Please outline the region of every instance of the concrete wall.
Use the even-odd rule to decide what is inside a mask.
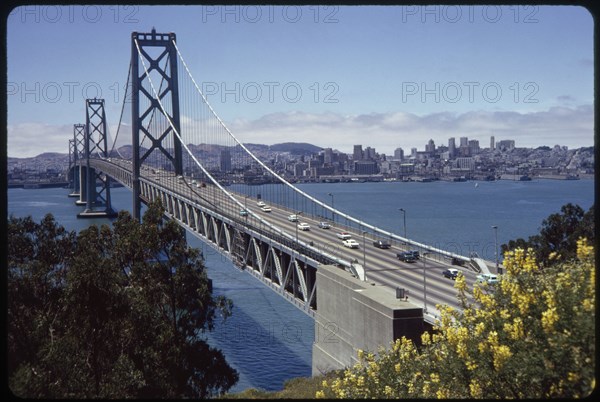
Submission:
[[[424,326],[422,308],[414,305],[407,301],[396,298],[393,292],[380,286],[375,286],[354,277],[349,273],[335,266],[320,265],[317,270],[317,311],[315,317],[315,341],[313,345],[312,374],[317,375],[335,369],[339,369],[353,365],[357,360],[356,355],[357,349],[367,350],[375,353],[380,346],[389,348],[391,341],[405,336],[419,343]]]

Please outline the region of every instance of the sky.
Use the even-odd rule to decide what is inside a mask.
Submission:
[[[9,157],[32,157],[44,152],[68,153],[68,141],[73,136],[73,124],[85,122],[85,98],[105,98],[108,124],[115,128],[120,115],[131,54],[131,32],[174,32],[183,57],[216,113],[242,142],[272,144],[287,142],[306,142],[352,154],[353,145],[369,146],[390,156],[396,148],[423,150],[430,138],[438,145],[447,145],[449,137],[478,139],[481,147],[488,147],[492,135],[496,140],[513,139],[517,148],[562,145],[572,148],[594,145],[594,99],[593,18],[585,8],[574,6],[222,6],[31,6],[16,7],[7,19],[7,153]]]

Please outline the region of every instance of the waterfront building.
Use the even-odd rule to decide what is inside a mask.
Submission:
[[[456,158],[456,167],[459,169],[472,171],[474,167],[474,162],[473,158],[469,157],[458,157],[460,158]]]
[[[378,172],[378,165],[376,161],[362,160],[360,161],[354,161],[354,172],[355,174],[364,175],[377,174]]]
[[[404,158],[404,152],[402,148],[397,148],[394,152],[394,159],[399,160],[405,159]]]

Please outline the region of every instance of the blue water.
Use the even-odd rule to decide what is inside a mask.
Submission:
[[[586,211],[594,204],[594,182],[590,180],[567,181],[535,180],[530,182],[499,181],[495,182],[480,182],[476,188],[474,182],[451,183],[447,182],[418,183],[410,182],[303,184],[298,186],[327,204],[331,204],[333,194],[334,206],[342,211],[381,228],[400,234],[404,233],[403,214],[397,209],[402,208],[406,211],[406,231],[409,238],[463,254],[473,251],[490,260],[494,258],[494,231],[491,225],[497,225],[498,245],[520,237],[525,238],[538,232],[544,217],[560,211],[561,206],[569,202],[580,205]],[[281,389],[286,379],[311,375],[312,344],[314,340],[314,323],[312,319],[250,275],[236,268],[222,256],[189,233],[188,240],[191,246],[202,248],[215,293],[229,297],[234,303],[233,315],[226,322],[218,324],[214,332],[208,335],[209,343],[223,351],[229,363],[240,372],[240,382],[230,391],[237,392],[251,387],[273,390]],[[8,189],[8,213],[18,216],[32,215],[37,222],[50,211],[61,225],[71,230],[80,230],[91,224],[107,224],[107,219],[77,219],[75,215],[84,208],[74,205],[75,198],[67,198],[67,189]],[[131,210],[131,192],[125,188],[115,188],[111,193],[114,208]],[[266,185],[263,194],[269,193]]]

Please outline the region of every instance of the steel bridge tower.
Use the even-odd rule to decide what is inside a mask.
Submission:
[[[132,190],[133,194],[133,215],[139,222],[141,205],[140,190],[140,168],[143,162],[156,150],[163,154],[172,164],[175,175],[183,175],[182,146],[174,131],[180,132],[180,119],[177,66],[177,54],[174,44],[176,37],[175,33],[161,34],[152,29],[151,33],[132,32],[131,55],[132,98],[132,136],[133,156],[132,160],[133,176]],[[144,86],[144,81],[148,82],[150,74],[161,77],[160,90],[160,100],[170,100],[171,110],[163,110],[148,85]],[[154,119],[156,114],[162,114],[166,120],[171,122],[162,133],[152,133],[149,129],[149,122]],[[140,133],[151,141],[151,145],[141,155]],[[170,134],[173,139],[173,150],[172,155],[167,149],[168,145],[166,138]],[[146,106],[141,110],[140,97]],[[142,59],[143,66],[139,66]]]
[[[74,136],[73,140],[74,152],[73,160],[74,172],[74,192],[68,196],[79,197],[74,204],[78,205],[86,205],[85,193],[80,190],[84,186],[85,176],[85,168],[79,161],[84,159],[85,147],[85,124],[74,124]]]
[[[69,145],[69,159],[67,173],[67,180],[69,183],[69,187],[74,191],[68,195],[71,197],[80,196],[77,192],[74,168],[75,164],[74,159],[76,157],[75,144],[74,139],[71,139],[68,141]]]
[[[86,99],[86,121],[84,133],[85,137],[84,143],[85,173],[85,179],[81,181],[83,185],[80,190],[80,194],[85,194],[85,201],[86,209],[77,215],[78,218],[99,217],[113,217],[118,214],[113,210],[111,205],[110,190],[111,181],[109,176],[97,173],[95,169],[90,166],[90,155],[96,154],[104,158],[108,157],[107,134],[107,128],[105,111],[104,106],[104,99],[94,99]],[[104,206],[104,211],[94,211],[93,205],[100,206]],[[100,192],[96,187],[100,183]]]

